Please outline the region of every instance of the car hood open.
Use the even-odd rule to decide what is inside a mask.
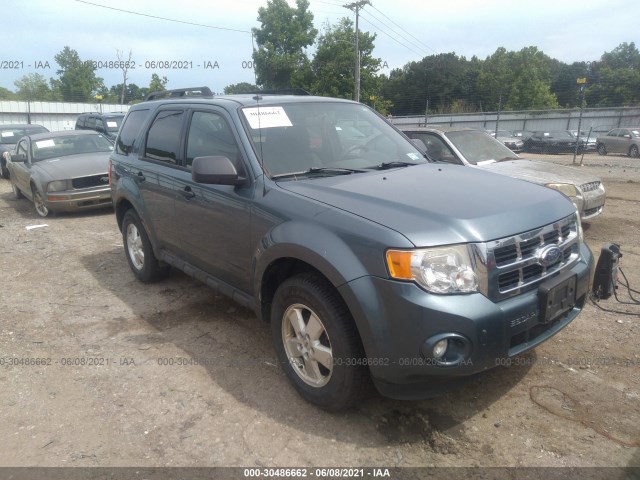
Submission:
[[[495,240],[551,223],[576,211],[573,204],[557,191],[483,171],[451,165],[425,164],[403,168],[323,178],[306,178],[295,181],[282,181],[277,184],[284,189],[370,220],[399,232],[417,246],[426,246]]]
[[[543,185],[549,183],[566,183],[579,185],[600,180],[597,177],[568,167],[547,162],[524,159],[519,159],[500,162],[482,164],[477,168]]]

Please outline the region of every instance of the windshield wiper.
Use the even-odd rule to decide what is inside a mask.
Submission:
[[[520,159],[517,157],[513,157],[509,156],[507,157],[502,158],[499,160],[497,160],[497,162],[501,162],[511,160],[516,160]]]
[[[308,169],[303,171],[278,174],[270,176],[273,179],[286,178],[300,176],[311,175],[320,173],[321,174],[346,175],[354,173],[361,173],[366,172],[366,170],[358,169],[354,169],[338,167],[311,167]]]
[[[372,166],[366,168],[382,170],[393,168],[402,167],[417,165],[419,163],[401,161],[391,161],[387,162],[383,162],[377,165]]]

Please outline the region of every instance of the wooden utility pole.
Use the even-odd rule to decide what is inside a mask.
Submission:
[[[370,5],[370,0],[361,0],[342,6],[355,12],[355,85],[354,100],[358,102],[360,101],[360,62],[359,39],[359,10],[366,5]]]

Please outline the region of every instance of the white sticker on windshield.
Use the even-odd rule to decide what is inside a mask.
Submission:
[[[110,128],[116,128],[118,127],[117,122],[111,121],[107,121],[107,127]]]
[[[282,107],[256,107],[254,108],[247,108],[243,109],[244,114],[248,121],[252,129],[280,127],[288,127],[293,125]]]
[[[53,147],[56,145],[55,144],[54,140],[50,139],[46,139],[48,140],[36,141],[35,144],[38,148],[44,148]]]
[[[2,132],[1,135],[3,137],[12,137],[14,136],[14,132],[10,131],[5,131],[7,132]]]
[[[420,158],[417,154],[413,153],[407,153],[407,156],[411,159],[415,161],[421,160],[420,159]]]
[[[475,164],[478,166],[487,165],[487,164],[496,163],[496,161],[492,159],[489,160],[479,161]]]

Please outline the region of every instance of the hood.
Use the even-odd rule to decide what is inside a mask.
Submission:
[[[277,182],[279,186],[288,191],[357,215],[399,232],[417,246],[428,246],[493,240],[530,230],[567,216],[575,211],[573,204],[561,193],[529,183],[475,169],[451,165],[424,164],[398,169],[329,177]]]
[[[101,174],[106,174],[108,171],[109,152],[97,152],[93,153],[72,155],[40,161],[33,164],[33,168],[39,170],[49,181],[56,180],[62,180]]]
[[[565,183],[577,185],[596,181],[600,181],[600,179],[588,173],[575,169],[569,167],[541,161],[521,159],[483,164],[477,167],[489,171],[543,185],[549,183]]]

